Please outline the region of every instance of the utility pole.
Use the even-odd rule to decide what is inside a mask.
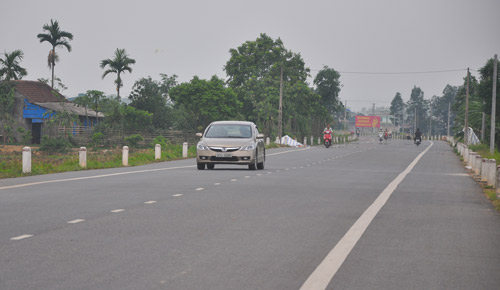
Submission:
[[[432,137],[432,106],[430,106],[430,111],[429,126],[429,140],[431,135]]]
[[[496,102],[496,98],[497,76],[497,69],[498,63],[497,56],[495,53],[494,57],[493,68],[493,80],[492,97],[491,122],[490,143],[490,153],[492,154],[494,153],[495,145],[495,132]]]
[[[482,119],[481,136],[481,141],[484,141],[485,139],[485,128],[486,124],[485,126],[486,120],[485,122],[486,116],[484,110],[485,105],[485,101],[483,99],[482,106],[483,110],[482,115]]]
[[[468,116],[469,98],[469,68],[467,68],[466,88],[466,101],[465,114],[464,127],[465,125],[464,132],[464,141],[466,145],[470,145],[468,143]]]
[[[416,131],[417,123],[417,109],[415,104],[414,111],[414,124],[413,133],[417,132]]]
[[[280,83],[279,102],[279,110],[278,129],[278,135],[280,143],[281,146],[282,130],[282,107],[283,89],[283,65],[281,65]]]
[[[375,116],[375,103],[373,103],[372,110],[372,116]],[[372,133],[375,133],[376,129],[377,128],[372,128]]]
[[[447,130],[447,136],[450,136],[450,116],[451,102],[449,102],[448,115]]]
[[[347,100],[345,100],[345,104],[344,117],[344,130],[345,130],[349,129],[347,127]]]

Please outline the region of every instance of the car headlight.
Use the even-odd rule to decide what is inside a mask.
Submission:
[[[209,150],[208,146],[205,145],[201,143],[198,143],[197,145],[197,149],[200,150]]]
[[[240,150],[243,151],[250,151],[255,149],[255,145],[249,145],[247,146],[241,147]]]

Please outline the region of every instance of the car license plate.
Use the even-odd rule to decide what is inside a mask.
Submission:
[[[216,157],[223,158],[228,158],[232,157],[232,153],[216,153]]]

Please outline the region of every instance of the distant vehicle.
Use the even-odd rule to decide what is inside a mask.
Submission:
[[[259,133],[256,126],[253,122],[239,121],[217,121],[212,123],[205,129],[204,133],[197,133],[196,136],[202,137],[197,146],[197,156],[196,161],[198,170],[209,169],[214,169],[215,164],[229,164],[248,165],[249,170],[264,169],[265,157],[264,135]]]

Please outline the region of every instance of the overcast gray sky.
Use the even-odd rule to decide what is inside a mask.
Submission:
[[[128,96],[134,82],[140,78],[149,76],[159,80],[159,73],[176,74],[180,82],[186,82],[196,75],[203,79],[215,75],[227,79],[223,67],[229,58],[229,49],[238,47],[247,40],[254,40],[263,32],[274,39],[281,38],[288,49],[300,54],[311,71],[310,85],[317,72],[325,65],[340,71],[342,87],[340,98],[348,101],[348,107],[358,111],[361,107],[388,106],[398,91],[406,102],[414,85],[421,87],[427,99],[441,94],[447,84],[460,85],[468,67],[475,70],[483,66],[487,60],[500,52],[500,0],[394,0],[287,1],[259,0],[246,1],[232,0],[155,1],[53,0],[6,0],[0,20],[0,53],[21,49],[26,54],[22,64],[28,71],[27,81],[51,77],[46,59],[51,45],[39,42],[36,35],[43,32],[41,27],[52,19],[59,21],[61,29],[73,33],[72,53],[59,49],[60,62],[56,64],[55,73],[68,88],[63,94],[70,98],[90,89],[102,90],[107,94],[115,94],[114,75],[101,79],[103,71],[99,66],[101,60],[112,57],[116,48],[125,48],[131,57],[136,60],[132,74],[123,75],[124,85],[120,95]],[[456,72],[417,74],[354,74],[346,72],[416,72],[449,70],[464,69]]]

